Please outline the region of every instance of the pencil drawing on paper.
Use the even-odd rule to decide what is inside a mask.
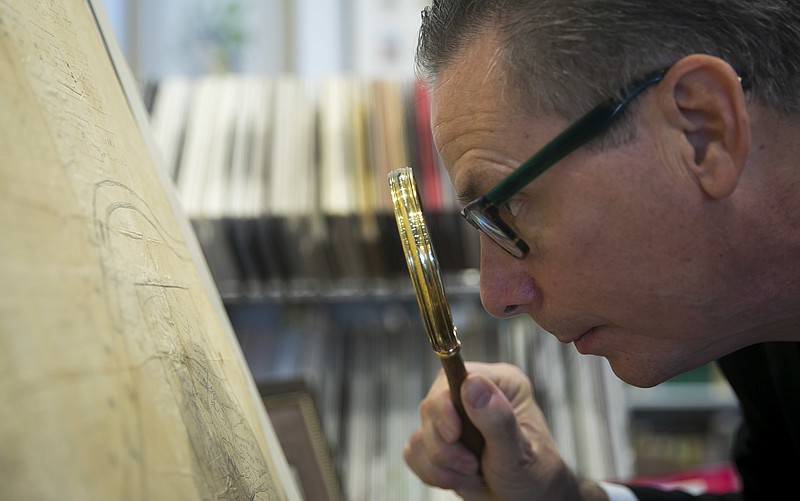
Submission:
[[[210,281],[198,266],[198,256],[168,186],[162,180],[125,95],[88,1],[82,0],[0,0],[0,235],[0,289],[16,293],[0,295],[0,481],[4,499],[196,499],[284,500],[289,470],[274,453],[280,450],[255,392],[255,386]]]

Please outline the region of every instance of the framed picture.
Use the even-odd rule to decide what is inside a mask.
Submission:
[[[271,421],[290,467],[295,475],[303,497],[308,500],[339,501],[344,498],[337,473],[321,425],[312,394],[303,379],[277,382],[263,382],[257,385]]]

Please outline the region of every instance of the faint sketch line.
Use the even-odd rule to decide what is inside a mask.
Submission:
[[[95,216],[96,233],[101,241],[107,240],[110,229],[110,218],[117,210],[131,210],[137,212],[144,220],[150,226],[156,231],[170,250],[180,259],[186,261],[191,261],[191,257],[187,254],[182,252],[185,248],[182,239],[172,234],[163,226],[155,215],[147,202],[137,193],[121,182],[113,180],[105,180],[95,184],[93,203],[93,209]],[[109,203],[102,208],[102,217],[99,197],[100,193],[111,188],[121,189],[135,200],[125,202],[117,201]],[[113,197],[117,200],[121,197]]]

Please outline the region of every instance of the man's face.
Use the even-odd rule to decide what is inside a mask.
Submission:
[[[635,140],[602,153],[585,147],[570,154],[522,190],[509,204],[515,226],[532,250],[525,260],[516,260],[488,238],[481,235],[481,299],[488,312],[501,318],[525,313],[563,342],[573,342],[581,353],[605,356],[620,379],[646,387],[713,359],[728,350],[719,321],[727,315],[717,288],[725,279],[725,261],[713,243],[720,233],[700,216],[706,201],[693,179],[680,168],[680,161],[669,147],[670,137],[654,126],[655,113],[648,115],[648,103],[642,102]],[[502,65],[496,63],[493,43],[475,43],[441,73],[432,91],[432,122],[435,141],[462,205],[483,194],[570,124],[566,120],[550,116],[525,114],[512,104],[505,89]]]

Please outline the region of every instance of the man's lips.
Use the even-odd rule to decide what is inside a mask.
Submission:
[[[586,355],[591,353],[591,345],[596,338],[599,336],[600,326],[595,326],[576,338],[572,342],[576,348],[579,353]]]
[[[566,337],[562,335],[556,335],[557,339],[562,343],[567,344],[575,343],[591,332],[597,328],[597,326],[595,326],[578,335],[573,335]]]

